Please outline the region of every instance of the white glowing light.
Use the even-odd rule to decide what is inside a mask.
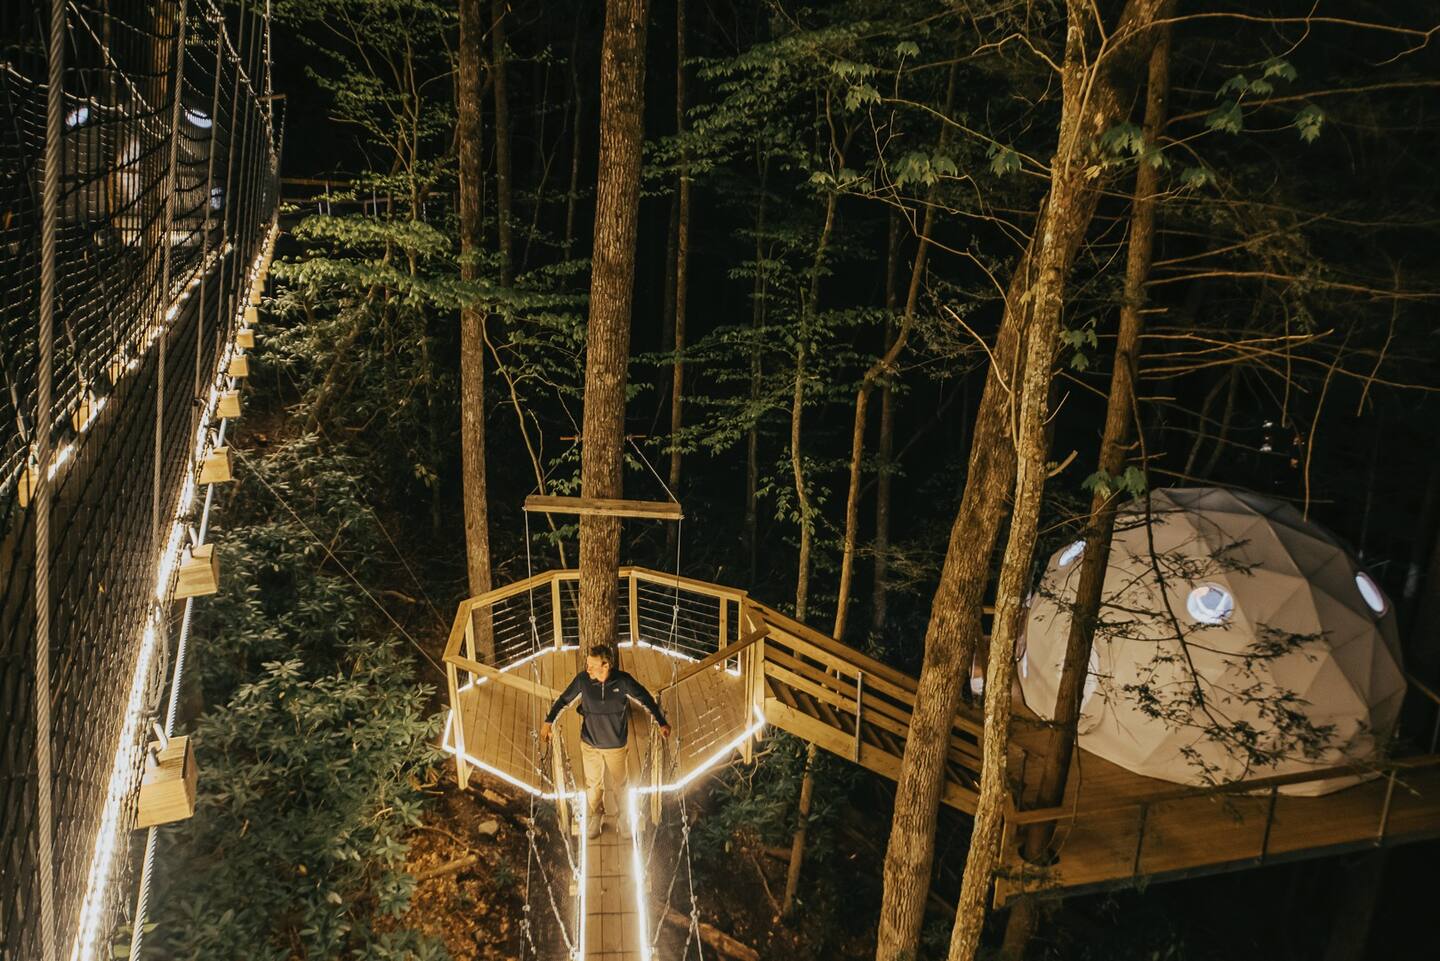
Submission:
[[[1187,597],[1187,609],[1194,619],[1207,625],[1218,625],[1228,621],[1234,609],[1234,600],[1231,594],[1219,585],[1206,583],[1193,589]]]
[[[1077,540],[1069,545],[1062,551],[1057,560],[1057,563],[1060,568],[1065,568],[1069,566],[1079,559],[1083,553],[1085,548],[1085,540]]]
[[[187,108],[183,111],[188,122],[199,129],[208,129],[214,124],[211,119],[205,112],[192,108]]]
[[[588,817],[587,805],[582,803],[576,805],[578,823],[581,841],[579,847],[579,864],[577,868],[577,882],[579,889],[579,920],[575,953],[576,961],[582,961],[585,957],[585,947],[588,907],[588,849],[589,845],[587,821]],[[583,793],[576,793],[577,798],[583,797]]]
[[[66,115],[65,124],[67,128],[72,129],[83,125],[89,121],[90,117],[90,107],[82,105],[73,109]]]
[[[146,691],[165,613],[169,575],[175,565],[185,531],[177,511],[164,552],[159,559],[155,602],[150,607],[131,682],[131,686],[86,883],[79,918],[79,925],[70,956],[71,961],[93,961],[102,925],[109,917],[104,907],[113,872],[116,851],[129,845],[128,833],[122,830],[122,817],[144,757],[144,743],[139,743],[145,718]],[[212,387],[210,398],[201,417],[202,426],[184,475],[192,479],[205,452],[209,426],[218,400],[218,391]],[[258,271],[267,250],[272,247],[279,229],[273,226],[250,269],[251,275]],[[73,445],[66,445],[57,455],[49,471],[51,477],[73,452]],[[140,366],[138,357],[130,359],[123,368],[128,372]],[[196,270],[206,273],[218,256]],[[178,304],[166,313],[169,320],[178,312]],[[102,403],[97,402],[87,423],[91,422]],[[146,345],[154,342],[159,332],[154,330]],[[116,354],[112,364],[125,360],[123,354]],[[243,308],[236,313],[237,323],[243,315]]]
[[[1377,615],[1384,614],[1387,608],[1386,598],[1376,583],[1366,572],[1357,572],[1355,579],[1356,587],[1367,606]]]
[[[650,941],[648,936],[649,928],[646,899],[646,889],[642,864],[639,827],[638,806],[639,790],[632,788],[629,792],[629,821],[632,852],[632,877],[636,892],[637,922],[642,961],[651,961]]]

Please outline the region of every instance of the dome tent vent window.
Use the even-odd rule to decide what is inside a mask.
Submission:
[[[1064,549],[1059,556],[1057,561],[1060,568],[1067,568],[1082,556],[1086,545],[1084,540],[1077,540]]]
[[[1382,615],[1387,611],[1388,605],[1384,594],[1374,580],[1366,572],[1357,572],[1355,579],[1356,586],[1362,598],[1368,607],[1377,615]]]
[[[1228,621],[1234,609],[1234,599],[1228,591],[1214,584],[1202,584],[1191,591],[1187,600],[1187,610],[1195,620],[1205,624],[1218,625]]]

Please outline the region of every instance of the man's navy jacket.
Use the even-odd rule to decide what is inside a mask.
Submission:
[[[585,671],[579,672],[550,708],[544,720],[553,724],[560,712],[578,697],[580,701],[579,712],[582,718],[582,741],[598,749],[624,748],[628,741],[628,702],[633,699],[646,709],[662,726],[668,723],[655,700],[647,689],[625,671],[613,667],[604,684],[593,680]]]

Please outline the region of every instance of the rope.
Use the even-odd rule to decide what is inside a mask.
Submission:
[[[56,280],[56,245],[63,101],[63,72],[66,26],[63,0],[52,0],[48,52],[47,129],[42,186],[42,240],[39,314],[39,360],[36,426],[38,462],[34,475],[36,572],[35,577],[36,633],[35,644],[36,804],[39,827],[37,839],[37,875],[41,920],[40,940],[44,961],[57,961],[57,948],[55,924],[51,738],[50,611],[49,583],[50,545],[50,488],[49,473],[51,449],[53,334]]]
[[[261,472],[252,469],[251,473],[306,532],[310,537],[360,590],[437,672],[443,676],[447,673],[420,644],[390,613],[343,562],[337,557],[326,543],[320,539],[313,530],[278,491],[267,482]],[[249,459],[238,449],[233,452],[240,463],[249,466]]]

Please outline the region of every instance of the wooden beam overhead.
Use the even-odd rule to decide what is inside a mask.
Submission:
[[[530,495],[525,499],[524,508],[527,512],[538,512],[583,515],[598,515],[672,521],[683,520],[683,512],[680,504],[672,501],[646,501],[542,495]]]

